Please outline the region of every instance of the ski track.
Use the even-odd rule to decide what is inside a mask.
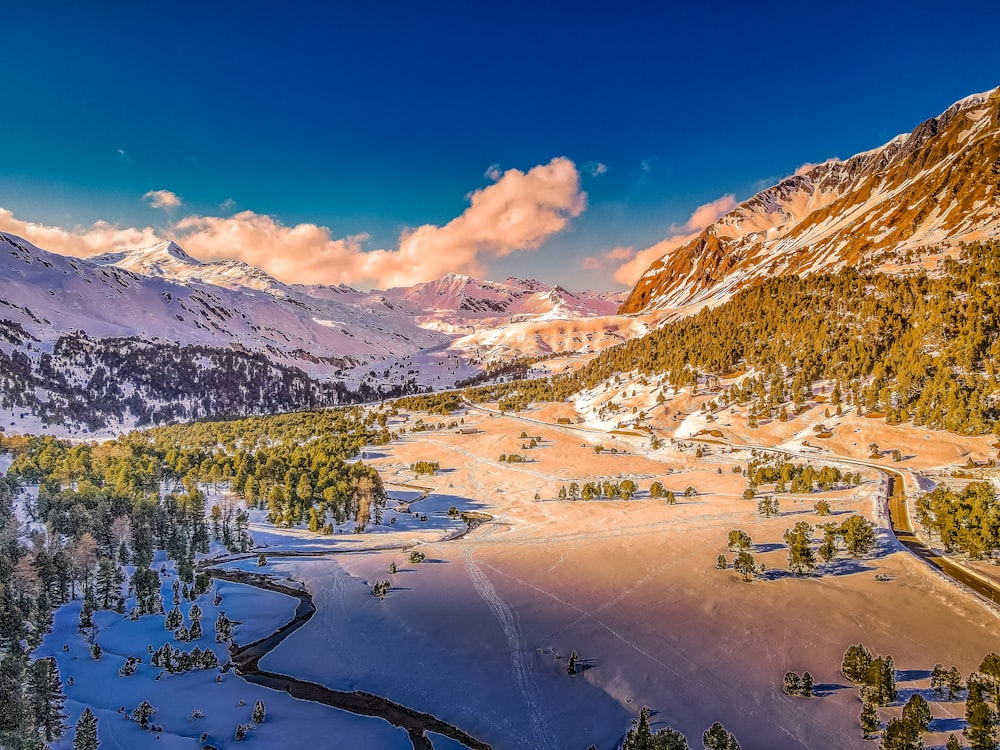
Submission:
[[[510,653],[512,670],[518,688],[529,710],[530,728],[532,736],[530,746],[538,749],[558,747],[557,741],[544,717],[537,688],[531,678],[530,665],[525,664],[521,647],[520,637],[515,619],[510,609],[498,595],[486,575],[473,560],[474,547],[468,546],[463,551],[464,564],[474,587],[493,612],[505,636]]]

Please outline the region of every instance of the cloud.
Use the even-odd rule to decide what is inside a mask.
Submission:
[[[583,168],[590,176],[595,177],[605,174],[608,170],[607,165],[601,162],[589,161],[584,164]]]
[[[494,182],[498,181],[502,176],[502,172],[499,163],[494,163],[488,167],[484,173],[484,177]]]
[[[547,238],[563,229],[586,208],[586,194],[580,190],[579,173],[571,160],[561,157],[523,172],[514,168],[504,172],[492,184],[471,193],[466,211],[443,226],[425,225],[403,232],[396,249],[363,250],[366,234],[335,238],[329,228],[309,223],[287,226],[272,216],[243,211],[227,217],[190,215],[162,230],[122,228],[101,221],[88,228],[62,229],[19,221],[8,211],[0,209],[0,229],[20,235],[44,249],[70,255],[85,256],[146,246],[168,238],[180,243],[192,256],[206,260],[239,259],[260,267],[280,279],[293,283],[344,283],[384,287],[432,280],[452,271],[481,276],[488,261],[520,251],[537,249]],[[168,191],[154,191],[143,197],[153,205],[168,208],[179,206],[181,200]]]
[[[116,154],[118,159],[126,163],[132,163],[132,161],[126,152],[123,148],[116,148]]]
[[[172,192],[167,190],[156,190],[147,192],[143,196],[143,200],[148,201],[153,208],[164,208],[162,209],[176,208],[182,205],[182,202],[178,196]]]
[[[220,204],[220,208],[224,211],[230,211],[236,207],[237,203],[232,197],[229,197]]]
[[[737,203],[734,194],[727,194],[711,202],[697,207],[682,228],[688,232],[699,232],[736,207]]]
[[[0,208],[0,230],[23,237],[43,249],[62,254],[80,257],[86,257],[107,252],[121,251],[154,244],[162,239],[153,228],[122,228],[101,220],[86,228],[78,226],[70,230],[19,220],[8,210]]]
[[[652,169],[652,158],[641,159],[640,166],[641,170],[646,173],[650,172]]]
[[[586,208],[586,194],[580,190],[579,175],[573,161],[560,156],[544,165],[539,165],[526,172],[515,169],[508,170],[493,184],[476,191],[469,197],[470,205],[462,214],[444,226],[425,225],[402,234],[398,250],[379,250],[365,253],[363,267],[364,277],[377,280],[380,285],[407,284],[418,278],[422,280],[435,279],[452,270],[475,276],[482,274],[484,261],[524,250],[536,249],[550,236],[564,229],[571,218],[578,216]]]
[[[584,270],[613,270],[613,278],[620,283],[631,285],[638,279],[651,263],[696,237],[699,233],[735,207],[737,203],[734,195],[728,194],[715,200],[697,207],[685,223],[678,225],[670,225],[670,236],[648,248],[640,250],[630,247],[619,246],[598,255],[584,258],[581,265]]]

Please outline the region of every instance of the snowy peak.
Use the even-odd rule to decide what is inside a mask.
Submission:
[[[712,224],[692,240],[652,263],[636,284],[620,310],[625,313],[719,302],[746,286],[768,276],[833,272],[849,264],[862,269],[886,267],[896,271],[919,266],[932,250],[1000,235],[1000,89],[964,98],[908,133],[895,137],[886,144],[843,161],[829,160],[760,192]]]
[[[92,263],[105,266],[112,265],[145,275],[158,276],[169,276],[180,272],[187,267],[202,265],[201,262],[188,255],[180,246],[171,241],[165,241],[151,246],[129,251],[103,254],[90,259]]]

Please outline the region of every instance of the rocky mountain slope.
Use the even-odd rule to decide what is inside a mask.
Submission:
[[[900,135],[883,146],[842,161],[829,161],[786,179],[748,199],[684,245],[654,262],[637,282],[620,309],[622,313],[716,303],[763,278],[834,271],[850,265],[861,269],[886,265],[898,271],[924,263],[929,249],[1000,237],[1000,88],[959,101],[939,116],[926,121],[909,134]]]

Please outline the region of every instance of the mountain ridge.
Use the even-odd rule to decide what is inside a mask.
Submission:
[[[910,255],[928,247],[1000,237],[1000,92],[999,88],[963,98],[938,115],[880,146],[842,161],[830,160],[785,179],[746,200],[684,244],[653,262],[637,281],[619,311],[624,314],[646,310],[718,303],[748,285],[770,276],[835,271],[846,266],[877,266],[885,254]]]

